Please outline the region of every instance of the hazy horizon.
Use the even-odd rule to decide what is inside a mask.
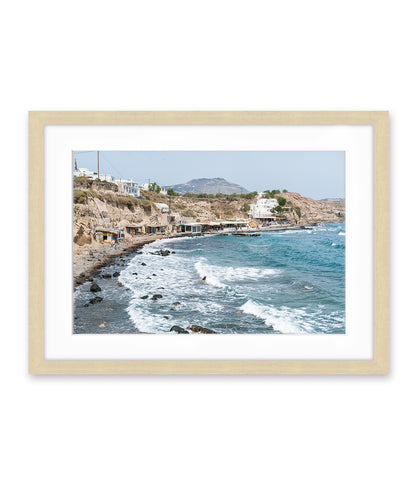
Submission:
[[[100,172],[112,175],[117,178],[132,179],[141,184],[150,180],[164,186],[186,183],[193,179],[204,178],[223,178],[248,190],[260,192],[269,189],[286,189],[291,192],[297,192],[304,196],[316,199],[345,197],[345,151],[340,151],[100,151]],[[73,151],[78,167],[97,171],[97,151]]]

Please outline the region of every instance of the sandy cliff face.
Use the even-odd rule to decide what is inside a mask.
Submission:
[[[98,245],[99,243],[95,241],[95,231],[97,227],[103,227],[109,229],[123,228],[130,225],[135,226],[144,223],[148,224],[167,223],[166,216],[158,211],[151,202],[146,205],[142,205],[140,201],[117,193],[106,193],[105,197],[101,196],[98,190],[99,195],[91,194],[97,191],[84,191],[89,194],[86,198],[81,197],[81,202],[74,202],[73,215],[73,231],[74,241],[78,246],[89,245]]]

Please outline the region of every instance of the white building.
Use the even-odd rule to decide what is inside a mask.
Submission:
[[[96,178],[97,174],[85,168],[78,168],[73,170],[73,176],[76,177],[87,177],[92,179]]]
[[[108,174],[100,174],[99,178],[101,181],[114,182],[114,177]],[[98,174],[97,177],[95,178],[98,178]]]
[[[250,209],[248,213],[250,215],[254,218],[269,218],[276,216],[270,211],[275,207],[276,207],[278,203],[276,199],[272,198],[259,198],[256,204],[250,204]]]
[[[78,169],[74,169],[73,174],[74,177],[85,177],[89,178],[93,180],[99,179],[103,181],[112,182],[114,181],[114,177],[110,175],[106,174],[100,174],[99,178],[98,176],[98,172],[94,172],[89,170],[85,168],[76,168]]]
[[[149,188],[151,184],[147,183],[145,183],[140,185],[140,188],[145,191],[149,191]],[[167,195],[167,190],[165,188],[161,187],[160,189],[161,189],[159,193],[165,195]]]
[[[140,188],[139,184],[138,184],[132,180],[131,180],[119,179],[121,180],[116,180],[115,182],[119,187],[120,190],[126,194],[127,194],[134,197],[140,197]]]

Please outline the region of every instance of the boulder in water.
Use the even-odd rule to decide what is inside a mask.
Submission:
[[[155,294],[152,296],[152,300],[156,300],[161,298],[164,297],[160,294]]]
[[[139,298],[143,299],[146,299],[150,296],[148,295],[144,295]]]
[[[185,329],[179,326],[174,325],[176,326],[171,327],[170,331],[173,331],[178,333],[179,334],[189,334],[189,332]]]
[[[117,277],[120,276],[120,272],[117,271],[113,273],[113,277]]]
[[[94,282],[91,286],[90,289],[91,292],[95,293],[101,291],[101,289],[98,285],[98,284]]]
[[[216,332],[212,330],[201,326],[195,325],[191,325],[188,329],[192,331],[193,332],[199,332],[205,334],[217,334]]]
[[[103,301],[103,298],[99,296],[97,296],[89,300],[89,303],[93,304],[98,303]]]

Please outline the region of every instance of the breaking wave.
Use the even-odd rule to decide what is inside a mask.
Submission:
[[[305,311],[298,309],[290,309],[287,307],[281,307],[278,309],[272,306],[262,305],[250,299],[239,308],[243,313],[252,315],[263,320],[266,326],[272,327],[275,332],[286,334],[301,334],[312,333],[314,332],[312,326],[305,321],[307,315]]]

